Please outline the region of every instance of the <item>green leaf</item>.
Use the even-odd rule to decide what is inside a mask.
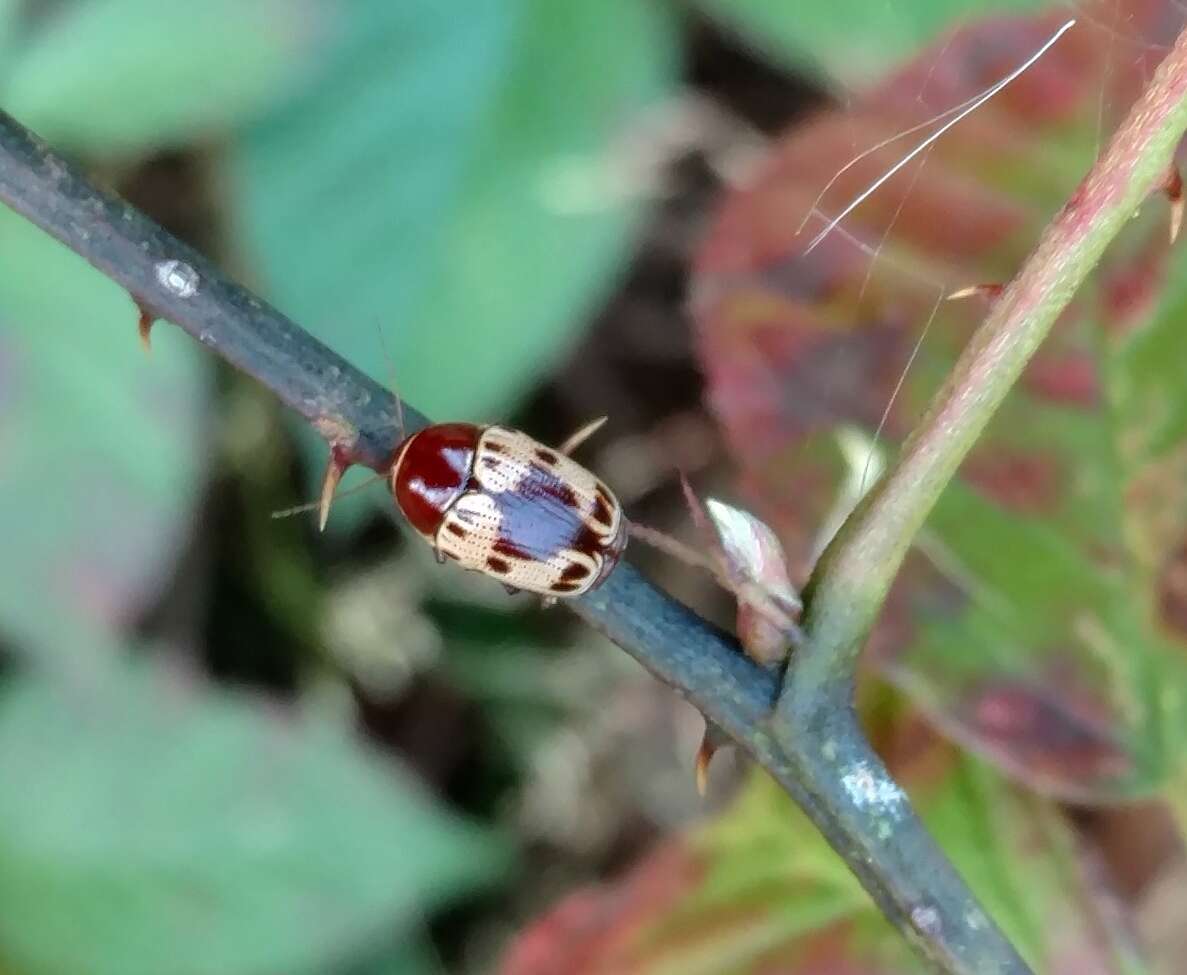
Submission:
[[[130,155],[218,130],[256,115],[292,76],[317,24],[313,5],[306,0],[208,0],[197,4],[179,0],[81,0],[57,5],[11,48],[0,77],[5,108],[53,145],[96,156]]]
[[[795,69],[807,66],[847,85],[864,85],[932,40],[954,23],[973,16],[1041,9],[1047,5],[1041,0],[914,0],[910,3],[872,4],[852,1],[837,3],[801,3],[790,0],[696,0],[705,13],[733,30],[764,54]]]
[[[0,0],[0,64],[7,64],[12,56],[14,41],[19,35],[24,18],[25,10],[25,0]]]
[[[312,718],[281,720],[247,697],[194,692],[175,677],[141,672],[119,675],[102,687],[74,685],[68,689],[30,680],[19,682],[0,697],[0,780],[19,787],[0,789],[0,963],[28,975],[232,975],[273,972],[312,973],[369,953],[443,901],[493,874],[502,859],[489,840],[435,806],[397,769],[371,757],[337,727]]]
[[[834,952],[881,963],[893,972],[901,938],[882,918],[849,870],[774,781],[757,773],[736,805],[701,836],[711,864],[700,887],[671,922],[688,931],[742,903],[780,922],[792,955],[831,928]],[[1055,949],[1064,946],[1074,915],[1068,904],[1065,850],[1044,831],[1044,823],[1054,830],[1058,815],[1054,809],[1011,790],[1000,776],[983,764],[933,742],[898,772],[920,814],[984,906],[1015,946],[1041,971],[1054,971]]]
[[[623,199],[612,179],[623,145],[645,109],[666,93],[672,72],[670,27],[661,6],[642,0],[608,0],[594,4],[557,4],[547,0],[485,0],[467,7],[465,16],[433,0],[359,0],[343,20],[338,42],[301,95],[244,133],[236,167],[245,229],[266,273],[267,291],[285,309],[353,362],[366,364],[432,417],[479,416],[501,410],[561,353],[622,260],[641,206]]]
[[[1180,376],[1187,357],[1187,256],[1167,248],[1167,203],[1155,195],[1103,260],[945,492],[897,580],[873,643],[876,663],[944,729],[1039,789],[1084,801],[1116,801],[1157,791],[1187,762],[1187,585],[1187,387]],[[900,172],[846,219],[842,229],[805,254],[812,232],[795,233],[824,186],[844,168],[820,207],[835,214],[906,152],[902,144],[885,145],[845,169],[855,154],[982,90],[1036,50],[1063,17],[996,19],[958,32],[844,111],[819,116],[784,139],[760,179],[730,199],[701,252],[696,282],[701,354],[715,407],[752,485],[760,492],[789,551],[806,563],[846,473],[834,443],[837,425],[860,425],[890,446],[905,435],[947,373],[987,306],[980,296],[960,304],[940,300],[960,287],[1008,280],[1096,156],[1100,140],[1131,103],[1185,16],[1159,0],[1134,3],[1128,23],[1137,60],[1114,58],[1117,36],[1108,24],[1086,21],[1064,36],[1038,64],[938,143],[919,167]]]
[[[754,975],[775,971],[859,971],[877,975],[899,975],[917,968],[901,937],[879,913],[852,873],[779,786],[757,769],[738,798],[714,821],[661,847],[615,885],[576,893],[519,935],[499,972],[506,975],[561,969],[563,959],[581,959],[563,967],[571,975],[618,971],[647,975],[671,973]],[[992,917],[1039,973],[1080,973],[1086,947],[1097,950],[1091,919],[1082,914],[1065,831],[1056,808],[1011,789],[997,772],[915,728],[895,769],[925,821]]]
[[[433,946],[426,936],[408,941],[358,965],[348,968],[342,975],[446,975]]]
[[[160,588],[187,533],[202,464],[201,416],[207,389],[206,362],[187,338],[170,330],[159,330],[151,357],[146,357],[135,338],[136,309],[127,294],[62,246],[9,211],[0,212],[0,530],[9,557],[0,561],[0,629],[19,646],[58,664],[81,665],[104,636],[112,639]]]

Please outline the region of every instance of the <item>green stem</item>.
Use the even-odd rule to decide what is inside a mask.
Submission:
[[[851,673],[858,652],[906,553],[939,496],[1050,329],[1114,237],[1163,176],[1187,124],[1187,37],[1181,35],[1150,85],[1093,169],[1044,233],[1032,255],[995,304],[902,451],[896,464],[846,522],[822,557],[814,575],[808,623],[815,652],[807,655],[805,670],[825,669],[819,678],[829,680],[835,672]]]
[[[1187,847],[1187,771],[1179,770],[1163,790],[1162,797],[1174,823],[1178,834],[1180,845]]]
[[[1051,224],[966,349],[893,466],[846,522],[821,558],[808,589],[804,623],[805,645],[794,655],[777,703],[772,730],[803,789],[813,795],[829,820],[823,827],[883,908],[939,970],[949,972],[1009,972],[1026,970],[997,930],[961,920],[979,917],[975,900],[922,827],[857,728],[850,706],[856,660],[904,557],[939,496],[1042,341],[1116,234],[1166,173],[1176,145],[1187,125],[1187,33],[1181,35],[1099,160]],[[836,780],[861,783],[864,804]],[[938,909],[939,916],[919,908],[920,903]]]

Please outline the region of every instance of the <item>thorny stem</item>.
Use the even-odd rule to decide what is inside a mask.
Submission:
[[[1041,242],[1027,267],[999,302],[895,468],[847,523],[822,560],[806,616],[809,645],[798,652],[783,684],[746,658],[736,642],[654,587],[627,563],[619,566],[600,589],[567,604],[691,702],[774,776],[810,816],[884,911],[936,970],[961,973],[1026,972],[1027,968],[933,843],[859,730],[850,703],[856,655],[910,541],[938,494],[1072,291],[1159,173],[1185,123],[1182,93],[1187,86],[1187,57],[1180,39],[1117,139]],[[148,313],[172,321],[235,366],[267,386],[319,430],[340,460],[384,471],[398,437],[394,396],[128,204],[96,188],[15,121],[0,112],[0,198],[123,286]],[[407,431],[426,425],[425,417],[403,406]],[[129,305],[129,334],[137,317]]]
[[[959,928],[935,911],[932,890],[970,908],[978,943],[989,945],[977,956],[1005,958],[1011,963],[982,971],[1026,971],[1009,944],[982,911],[912,817],[905,797],[887,778],[850,716],[845,726],[819,726],[782,748],[771,733],[770,720],[780,688],[774,675],[747,659],[737,642],[653,586],[625,562],[594,592],[565,603],[682,695],[770,773],[815,822],[888,916],[903,930],[911,929],[911,910],[924,932],[925,958],[960,957]],[[261,382],[304,417],[328,440],[335,460],[385,470],[398,440],[397,398],[127,203],[99,190],[16,121],[0,112],[0,198],[128,290],[142,310],[174,323],[241,370]],[[873,822],[868,843],[854,829],[872,797],[891,800],[901,817],[894,857],[884,856],[873,841],[886,824]],[[821,750],[834,766],[827,777],[805,777],[805,754]],[[429,421],[404,403],[405,431],[417,430]],[[129,302],[129,342],[138,316]],[[829,719],[849,716],[847,701]],[[931,886],[936,875],[947,878],[942,890]]]
[[[836,821],[833,828],[852,843],[850,864],[872,864],[899,877],[890,893],[897,903],[881,906],[893,917],[920,918],[906,896],[925,896],[937,913],[922,916],[954,931],[944,940],[919,923],[910,924],[922,952],[944,972],[1006,972],[1024,968],[974,931],[961,900],[973,910],[966,891],[915,819],[879,760],[871,754],[855,723],[851,705],[856,659],[911,543],[941,493],[1039,345],[1110,242],[1151,191],[1161,184],[1187,123],[1187,32],[1181,35],[1101,157],[1048,228],[1014,280],[1003,291],[892,467],[845,523],[818,563],[809,586],[804,623],[806,646],[792,658],[771,727],[801,784]],[[846,755],[842,768],[862,770],[866,803],[838,801],[836,752]],[[897,809],[902,815],[879,839],[877,828]],[[921,885],[913,895],[904,877]],[[826,752],[829,740],[842,744]]]
[[[259,381],[314,425],[342,461],[385,471],[400,435],[396,397],[244,287],[230,280],[219,268],[125,202],[97,188],[14,119],[0,111],[0,199],[127,289],[139,306],[175,324],[236,367]],[[748,660],[736,641],[651,585],[630,565],[623,562],[595,592],[566,604],[691,702],[778,779],[806,809],[815,801],[801,789],[765,727],[779,690],[774,675]],[[407,404],[401,404],[406,433],[422,428],[429,422]],[[138,312],[130,300],[127,341],[132,341]]]

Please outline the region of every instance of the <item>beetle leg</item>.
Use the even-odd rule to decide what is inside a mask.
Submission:
[[[434,548],[434,552],[436,560],[439,565],[443,565],[446,561],[446,556],[444,552],[439,548]]]
[[[558,448],[561,453],[568,455],[572,453],[606,423],[608,416],[602,416],[584,425],[568,437]]]
[[[503,586],[505,590],[509,595],[513,596],[519,594],[521,590],[509,584],[504,583]]]
[[[556,596],[544,596],[542,599],[542,607],[545,609],[549,609],[556,605],[558,600]]]

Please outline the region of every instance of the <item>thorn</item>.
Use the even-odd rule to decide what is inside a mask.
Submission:
[[[710,763],[717,752],[724,747],[732,745],[731,739],[723,732],[721,728],[710,720],[706,718],[704,731],[701,742],[696,754],[694,765],[696,786],[699,795],[703,797],[707,794],[708,775]]]
[[[1004,286],[999,283],[973,285],[959,289],[947,295],[945,299],[949,301],[958,300],[974,296],[979,296],[991,301],[997,299],[1004,290]]]
[[[324,531],[327,524],[331,506],[336,489],[345,471],[350,465],[344,458],[338,447],[332,447],[330,456],[323,479],[318,509],[319,514],[318,523],[319,531]]]
[[[709,528],[709,522],[707,514],[702,503],[696,494],[683,470],[677,471],[680,480],[683,497],[692,517],[699,528]]]
[[[558,600],[556,596],[544,596],[542,599],[542,608],[549,609],[555,606]]]
[[[707,727],[695,757],[694,768],[695,782],[698,795],[702,798],[706,797],[709,765],[718,747],[712,739],[710,729]]]
[[[1176,163],[1173,159],[1167,169],[1160,187],[1170,205],[1169,241],[1172,245],[1176,241],[1181,227],[1184,210],[1183,179]]]
[[[709,554],[704,560],[712,573],[720,578],[723,562],[719,535],[712,525],[706,508],[693,488],[683,470],[678,470],[684,500],[703,547]]]
[[[138,310],[138,330],[142,347],[146,353],[151,353],[151,329],[157,317],[138,299],[132,298]]]
[[[601,428],[608,420],[608,416],[602,416],[584,425],[568,437],[558,448],[562,454],[569,455]]]

